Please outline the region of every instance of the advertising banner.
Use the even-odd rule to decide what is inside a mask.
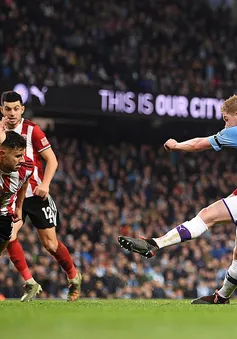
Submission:
[[[136,93],[132,91],[122,91],[105,88],[97,88],[76,86],[59,88],[57,87],[41,87],[33,85],[28,86],[24,84],[14,84],[11,88],[21,94],[25,104],[38,112],[46,111],[48,115],[53,117],[56,112],[65,113],[68,117],[78,115],[85,114],[118,116],[141,117],[148,119],[157,119],[161,118],[178,119],[195,119],[220,120],[222,117],[220,109],[224,99],[200,97],[195,96],[191,97],[176,95],[170,95],[159,93]]]

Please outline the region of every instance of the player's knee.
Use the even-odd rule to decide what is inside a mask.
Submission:
[[[12,242],[16,240],[17,238],[17,233],[16,233],[12,235],[10,241],[8,242]]]
[[[203,217],[205,216],[207,208],[203,208],[198,214],[198,216]]]
[[[212,213],[210,213],[210,209],[207,207],[203,208],[198,214],[198,215],[203,221],[207,226],[208,227],[210,227],[214,225],[217,221],[214,217]]]
[[[209,219],[208,210],[207,208],[203,208],[198,214],[198,215],[206,224],[208,223],[210,218]]]
[[[58,244],[58,242],[47,240],[49,241],[44,242],[43,245],[46,250],[51,254],[55,254],[57,250]]]

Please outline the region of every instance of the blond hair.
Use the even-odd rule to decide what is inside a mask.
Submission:
[[[233,112],[233,115],[236,111],[237,113],[237,95],[234,95],[232,96],[226,100],[224,102],[222,106],[221,107],[221,112],[224,113],[224,112],[232,114]]]

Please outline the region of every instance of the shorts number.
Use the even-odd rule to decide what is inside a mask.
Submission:
[[[56,216],[51,207],[49,206],[48,206],[45,208],[46,207],[42,208],[42,210],[44,213],[46,219],[49,220],[50,223],[53,223],[53,221],[56,226]]]

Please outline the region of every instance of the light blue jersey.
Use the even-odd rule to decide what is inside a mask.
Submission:
[[[216,151],[220,151],[222,147],[228,147],[237,148],[237,126],[235,126],[233,127],[225,128],[216,134],[212,136],[208,137],[208,139],[211,145]]]

